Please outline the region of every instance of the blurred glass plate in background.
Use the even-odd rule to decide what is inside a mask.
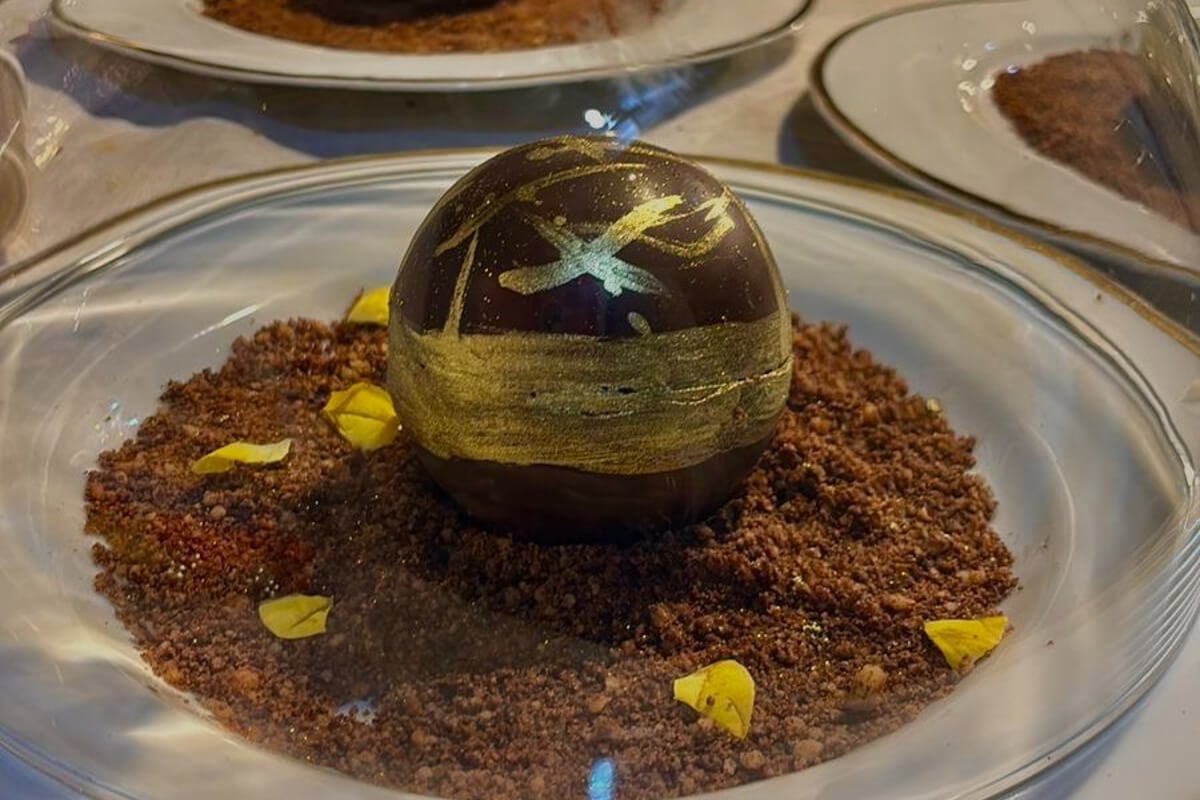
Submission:
[[[254,34],[208,18],[202,14],[202,0],[54,0],[50,14],[60,28],[100,46],[135,58],[203,75],[260,83],[384,90],[435,91],[512,88],[597,78],[711,60],[766,43],[794,31],[811,0],[747,0],[737,3],[708,3],[703,15],[689,14],[687,2],[671,2],[642,30],[599,41],[508,52],[427,54],[382,53],[328,48]]]
[[[1052,56],[1091,49],[1136,51],[1142,40],[1157,35],[1180,38],[1179,47],[1195,47],[1179,26],[1193,21],[1171,17],[1171,4],[1158,4],[1155,16],[1137,12],[1141,5],[1153,10],[1155,3],[1017,0],[939,4],[878,17],[856,26],[830,43],[813,66],[811,85],[817,108],[840,135],[873,161],[915,185],[1057,243],[1104,257],[1123,251],[1135,261],[1149,259],[1169,268],[1181,266],[1200,275],[1200,235],[1031,148],[996,105],[993,89],[997,76],[1029,67]],[[1196,74],[1174,76],[1177,85],[1195,84]],[[1200,197],[1200,186],[1185,185],[1184,190]],[[1193,66],[1198,54],[1191,53],[1183,67]]]

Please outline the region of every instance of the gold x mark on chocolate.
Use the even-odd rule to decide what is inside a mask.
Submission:
[[[684,201],[680,195],[671,195],[641,203],[611,224],[597,237],[591,240],[582,240],[563,225],[557,225],[537,215],[528,214],[526,218],[546,240],[557,248],[561,258],[548,264],[512,269],[498,276],[501,287],[527,295],[561,286],[583,275],[590,275],[601,282],[605,290],[614,297],[626,290],[647,294],[663,294],[667,288],[650,272],[618,258],[616,254],[628,244],[638,239],[644,231],[661,224],[671,218],[668,212]]]

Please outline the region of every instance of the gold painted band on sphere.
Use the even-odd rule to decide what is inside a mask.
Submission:
[[[512,331],[492,334],[460,334],[450,331],[417,332],[404,323],[390,325],[388,383],[399,418],[418,444],[436,456],[519,465],[546,464],[605,474],[645,474],[667,472],[703,462],[716,454],[759,441],[772,434],[788,391],[792,359],[790,317],[785,311],[751,322],[733,322],[621,339]]]

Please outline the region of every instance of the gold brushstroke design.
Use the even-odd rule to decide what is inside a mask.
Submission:
[[[445,327],[449,331],[458,331],[465,303],[466,290],[469,283],[474,263],[476,249],[478,241],[478,233],[471,239],[456,279],[454,291]]]
[[[450,331],[417,332],[397,319],[389,330],[389,384],[399,417],[418,443],[437,456],[520,465],[547,464],[606,474],[644,474],[671,471],[706,461],[715,454],[757,442],[770,435],[786,397],[791,374],[791,332],[789,315],[781,310],[754,322],[733,322],[614,340],[586,336],[509,331],[501,334],[461,334]]]
[[[643,202],[612,223],[585,222],[569,225],[560,214],[550,221],[531,212],[522,212],[522,217],[559,251],[561,258],[548,264],[516,268],[503,273],[497,278],[501,287],[527,295],[561,286],[585,274],[594,276],[611,296],[616,296],[627,290],[647,294],[665,294],[666,286],[649,271],[616,257],[627,244],[636,241],[691,260],[677,265],[681,270],[697,266],[702,256],[709,254],[736,225],[728,213],[730,205],[739,205],[736,197],[726,189],[719,197],[710,199],[688,210],[671,213],[684,202],[680,195],[670,195]],[[459,270],[444,330],[455,331],[459,329],[480,230],[477,226],[471,235],[468,251]],[[714,225],[694,242],[658,238],[646,233],[649,229],[700,214]],[[582,241],[575,230],[597,237],[590,241]]]
[[[689,242],[645,233],[638,237],[637,241],[661,252],[676,256],[690,263],[679,264],[680,269],[694,268],[701,263],[699,259],[713,250],[727,234],[734,229],[735,224],[727,210],[734,198],[727,189],[720,197],[710,199],[687,211],[666,217],[659,225],[685,219],[705,211],[704,221],[715,223],[699,239]],[[581,234],[594,234],[602,232],[605,228],[604,223],[582,222],[572,226]]]
[[[558,226],[536,215],[526,213],[525,218],[543,238],[559,251],[560,259],[547,264],[516,268],[500,274],[498,280],[502,287],[526,296],[559,287],[583,275],[589,275],[601,282],[605,291],[614,297],[626,290],[649,294],[664,294],[667,288],[649,271],[618,258],[616,254],[628,244],[638,239],[646,229],[660,225],[671,209],[684,201],[677,194],[642,202],[611,224],[595,239],[585,241],[563,226]]]
[[[531,202],[536,199],[537,192],[561,182],[598,174],[646,169],[647,165],[634,162],[615,162],[601,164],[580,166],[553,172],[508,191],[497,198],[476,208],[449,237],[438,245],[434,252],[435,257],[459,246],[496,215],[516,201]],[[444,197],[429,214],[434,215],[445,200]]]
[[[643,171],[653,168],[653,162],[617,161],[609,163],[583,165],[555,171],[510,190],[499,197],[484,203],[471,213],[449,237],[437,246],[434,255],[440,255],[461,245],[477,230],[491,220],[496,214],[516,201],[532,202],[541,190],[562,182],[592,175],[624,171]],[[615,150],[623,154],[646,157],[660,161],[692,165],[692,160],[636,142],[627,145],[610,138],[591,138],[565,136],[547,140],[540,148],[558,147],[560,153],[572,149],[591,149],[594,143],[607,150]],[[490,161],[475,168],[449,190],[435,205],[430,216],[457,198],[459,194],[473,184],[475,176],[489,167]]]
[[[444,203],[449,203],[455,201],[461,193],[472,186],[476,175],[485,170],[489,169],[493,159],[510,151],[504,151],[497,153],[492,153],[490,158],[474,166],[466,172],[463,178],[456,182],[448,189],[434,206],[435,209]],[[536,143],[541,147],[558,147],[560,152],[565,152],[567,148],[565,146],[568,140],[583,138],[569,135],[549,138]],[[673,153],[669,153],[670,159],[683,160]],[[609,140],[601,143],[609,150]]]
[[[573,152],[596,161],[602,161],[608,151],[607,142],[594,138],[566,136],[553,140],[545,145],[535,148],[526,154],[526,159],[530,161],[542,161],[561,154]]]
[[[576,152],[596,160],[602,159],[606,153],[612,151],[676,162],[684,162],[689,160],[673,152],[654,147],[637,140],[625,142],[613,136],[579,136],[568,134],[545,139],[527,156],[527,160],[542,160],[561,153]]]

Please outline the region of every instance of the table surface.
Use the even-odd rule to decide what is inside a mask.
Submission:
[[[871,15],[910,3],[893,0],[827,0],[819,2],[796,37],[708,67],[681,71],[649,94],[637,80],[464,95],[379,94],[249,86],[201,78],[143,65],[50,33],[43,18],[44,0],[0,0],[0,47],[15,52],[28,76],[30,105],[24,138],[32,169],[32,199],[25,227],[0,256],[0,265],[24,258],[126,209],[196,183],[262,169],[354,154],[481,145],[503,146],[547,134],[587,131],[599,112],[619,130],[680,151],[821,168],[885,183],[895,183],[843,144],[819,118],[805,95],[808,65],[822,46],[841,30]],[[1088,748],[1016,794],[1022,798],[1200,800],[1200,631],[1194,628],[1171,670],[1142,704]],[[73,796],[21,765],[0,757],[0,800]]]

